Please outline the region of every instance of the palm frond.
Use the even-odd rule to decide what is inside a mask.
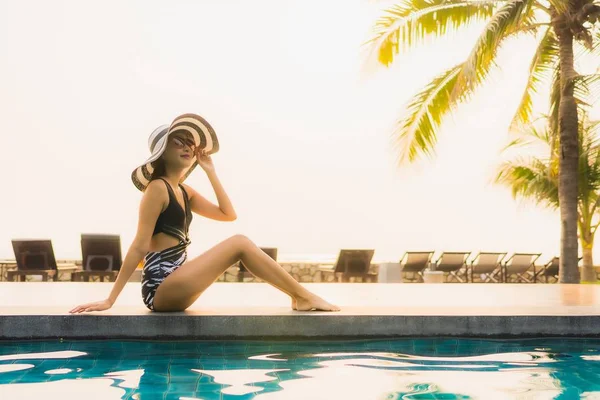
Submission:
[[[550,72],[554,71],[557,67],[559,56],[558,41],[552,29],[548,28],[540,41],[535,53],[530,64],[528,80],[520,103],[511,124],[510,129],[515,131],[520,126],[530,123],[533,109],[533,103],[532,99],[533,95],[539,91],[541,84],[547,80]]]
[[[578,184],[581,198],[588,201],[588,203],[593,204],[598,196],[598,190],[600,187],[600,142],[598,136],[598,129],[600,125],[600,121],[591,121],[587,112],[584,111],[579,113],[579,157],[579,166],[578,170],[579,174]]]
[[[495,182],[509,187],[514,198],[522,197],[531,199],[539,204],[554,208],[558,208],[558,180],[557,171],[551,171],[543,161],[538,159],[520,159],[504,163],[500,166]]]
[[[509,36],[524,24],[528,23],[530,13],[534,0],[513,0],[504,4],[492,17],[488,22],[483,32],[479,37],[473,49],[465,62],[464,67],[459,76],[452,96],[458,96],[463,92],[470,92],[486,78],[491,68],[495,65],[494,60],[501,43],[505,38]]]
[[[430,155],[437,140],[436,132],[444,115],[451,110],[454,103],[450,98],[450,94],[456,82],[456,78],[462,67],[461,63],[436,77],[418,93],[412,98],[407,107],[406,116],[399,119],[393,132],[394,146],[397,150],[398,158],[398,164],[402,164],[407,161],[412,162],[421,154]]]
[[[539,23],[535,22],[535,17],[533,14],[531,18],[528,17],[529,22],[524,22],[521,26],[516,28],[512,33],[511,36],[513,35],[526,34],[537,35],[540,29],[544,29],[545,30],[550,27],[550,23]],[[531,12],[532,15],[535,10],[532,6],[530,14]]]
[[[560,14],[568,12],[569,8],[569,0],[548,0],[548,2],[552,8],[554,8],[558,14]]]
[[[547,29],[551,25],[549,21],[540,21],[540,15],[538,6],[540,2],[536,1],[533,1],[530,6],[526,8],[522,14],[520,23],[514,27],[508,34],[509,36],[524,34],[531,34],[536,35],[540,29]]]
[[[574,87],[574,94],[579,104],[587,106],[593,106],[600,97],[600,74],[591,74],[587,75],[580,75],[575,78]]]
[[[600,57],[600,31],[599,29],[595,29],[593,46],[591,50],[587,49],[585,50],[594,56],[596,57]],[[575,42],[576,46],[580,47],[585,49],[585,46],[581,45],[581,43],[579,42]]]
[[[467,1],[463,0],[404,0],[400,3],[384,11],[384,15],[377,20],[373,29],[373,37],[362,45],[370,47],[368,60],[376,54],[378,62],[386,66],[392,63],[399,52],[423,42],[424,38],[430,35],[436,37],[443,36],[448,30],[467,25],[474,21],[488,19],[492,14],[497,1],[491,0]]]
[[[514,197],[529,197],[539,204],[554,207],[558,206],[557,189],[558,185],[559,157],[557,157],[557,150],[552,144],[557,135],[552,132],[548,126],[542,130],[538,130],[532,123],[522,133],[508,145],[507,149],[514,147],[524,147],[541,142],[545,145],[549,145],[550,157],[546,158],[531,157],[527,158],[520,157],[506,162],[499,167],[496,182],[510,187]],[[590,121],[588,113],[583,109],[579,109],[578,129],[579,137],[578,200],[579,213],[592,214],[597,207],[600,185],[600,139],[598,135],[600,127],[600,121]],[[544,118],[552,118],[548,116]]]
[[[502,150],[502,152],[507,151],[514,148],[521,147],[525,148],[533,145],[540,144],[549,147],[551,144],[552,137],[551,136],[548,129],[544,129],[540,130],[531,122],[528,126],[522,127],[519,131],[519,135],[515,138],[506,146]]]

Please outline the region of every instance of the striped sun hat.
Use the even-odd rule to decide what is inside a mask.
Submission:
[[[167,139],[170,134],[183,132],[191,134],[196,145],[200,148],[205,150],[208,155],[215,153],[219,150],[219,144],[214,130],[210,124],[204,119],[198,115],[194,114],[184,114],[177,117],[170,125],[162,125],[155,129],[151,134],[148,140],[148,144],[151,155],[143,164],[133,170],[131,177],[132,180],[137,189],[144,191],[149,183],[154,169],[152,162],[158,160],[165,150],[167,146]],[[183,177],[182,181],[187,178],[197,165],[197,161],[195,159],[194,162]]]

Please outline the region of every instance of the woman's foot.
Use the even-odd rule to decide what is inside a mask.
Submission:
[[[306,298],[301,298],[293,299],[292,303],[292,307],[294,310],[303,311],[340,311],[340,308],[337,306],[329,303],[323,299],[313,294]]]

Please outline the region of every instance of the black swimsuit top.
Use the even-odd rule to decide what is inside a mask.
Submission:
[[[169,195],[169,203],[167,207],[159,216],[156,222],[153,234],[154,235],[158,233],[165,233],[179,239],[186,238],[192,218],[192,213],[189,205],[189,201],[187,193],[181,184],[179,186],[184,194],[185,211],[181,206],[170,184],[162,178],[158,178],[164,181],[167,187]]]

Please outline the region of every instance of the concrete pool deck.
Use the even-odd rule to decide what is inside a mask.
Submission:
[[[303,284],[310,290],[343,308],[340,313],[291,311],[289,298],[271,286],[261,283],[214,283],[186,312],[170,313],[152,313],[142,304],[139,283],[128,283],[112,308],[106,311],[72,315],[67,312],[79,303],[104,299],[111,290],[111,283],[39,282],[1,282],[0,287],[0,340],[61,338],[182,339],[341,338],[444,336],[485,337],[538,336],[600,336],[600,285],[516,284],[400,284],[315,283]]]

